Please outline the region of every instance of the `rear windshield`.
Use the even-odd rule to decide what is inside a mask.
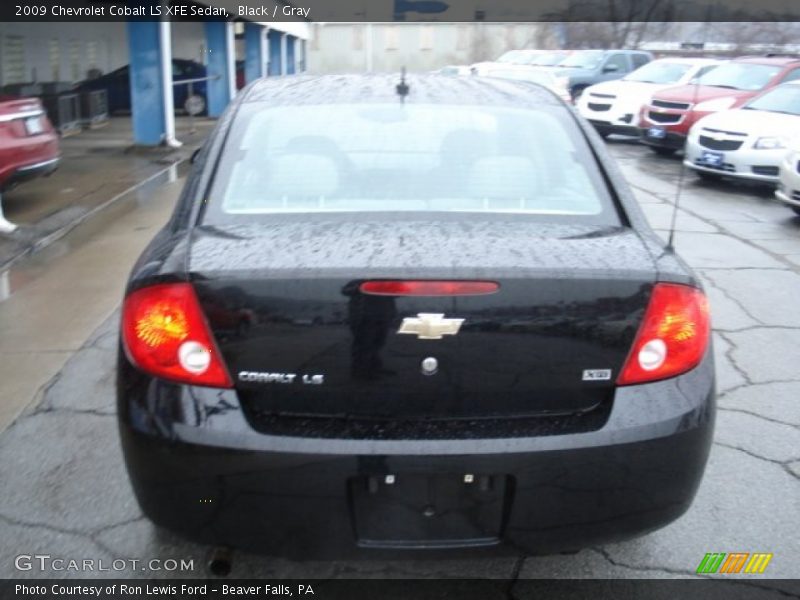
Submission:
[[[699,83],[703,85],[726,88],[750,91],[760,90],[765,86],[783,69],[779,66],[764,65],[749,63],[740,63],[730,62],[716,68],[700,78]]]
[[[204,223],[250,222],[261,214],[406,211],[521,213],[618,226],[620,219],[585,139],[565,108],[556,106],[539,110],[480,106],[405,104],[338,104],[271,107],[264,103],[243,103],[229,132],[208,198]]]

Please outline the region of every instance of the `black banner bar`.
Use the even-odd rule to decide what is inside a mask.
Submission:
[[[766,3],[756,3],[748,0],[603,0],[175,0],[3,0],[0,4],[0,21],[15,22],[83,22],[168,19],[192,21],[236,19],[264,22],[394,22],[398,21],[487,22],[774,22],[800,21],[800,3],[795,0],[771,0]]]
[[[91,598],[106,600],[150,600],[161,598],[176,600],[266,599],[365,600],[491,600],[495,599],[540,600],[676,600],[774,600],[800,597],[800,581],[732,576],[718,579],[556,580],[403,580],[399,579],[273,580],[246,580],[224,579],[202,580],[132,580],[128,579],[64,580],[0,580],[0,597],[4,600],[86,600]]]

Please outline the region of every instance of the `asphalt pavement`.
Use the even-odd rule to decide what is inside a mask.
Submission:
[[[772,199],[770,191],[761,187],[730,183],[701,183],[690,172],[683,179],[675,247],[705,281],[712,309],[719,396],[716,436],[705,477],[692,508],[672,525],[633,541],[582,550],[579,554],[498,559],[370,561],[369,562],[296,562],[239,553],[234,556],[232,577],[691,578],[706,552],[766,552],[774,555],[764,574],[736,576],[749,584],[780,589],[784,584],[771,578],[797,578],[800,574],[800,217]],[[124,471],[117,437],[113,385],[120,286],[138,250],[153,234],[180,187],[180,180],[151,191],[158,204],[143,197],[112,220],[117,235],[108,235],[110,223],[78,228],[64,239],[59,250],[21,261],[7,277],[14,281],[0,301],[0,357],[9,356],[26,343],[37,353],[20,360],[20,371],[6,369],[0,393],[38,361],[59,352],[58,361],[67,361],[38,391],[22,385],[14,394],[21,403],[16,420],[0,434],[0,577],[203,577],[208,550],[157,530],[140,514]],[[608,141],[612,151],[652,224],[664,236],[669,226],[681,171],[679,160],[654,156],[647,148],[617,140]],[[118,572],[15,569],[15,559],[21,554],[48,554],[59,558],[194,560],[193,570],[149,571],[127,566]],[[50,289],[63,289],[67,281],[80,288],[88,267],[95,279],[87,292],[52,296],[51,309],[71,317],[70,338],[59,343],[47,342],[56,325],[38,327],[19,322],[26,303]],[[109,277],[102,299],[94,302],[92,319],[80,319],[76,307]],[[56,276],[63,288],[49,288],[43,283]]]

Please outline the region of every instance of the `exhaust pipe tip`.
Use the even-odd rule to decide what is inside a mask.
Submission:
[[[226,577],[231,573],[232,567],[232,552],[230,548],[226,547],[218,547],[213,549],[207,566],[211,574],[218,577]]]

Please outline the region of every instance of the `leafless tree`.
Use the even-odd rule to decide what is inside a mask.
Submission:
[[[566,11],[552,15],[556,17],[560,16],[565,19],[562,25],[565,46],[575,48],[621,48],[626,47],[635,48],[654,36],[662,35],[669,27],[669,21],[677,18],[679,3],[663,0],[573,0]]]
[[[752,46],[772,46],[778,49],[784,45],[800,43],[800,23],[794,22],[784,22],[770,21],[768,22],[723,22],[709,23],[707,29],[709,37],[718,42],[730,43],[734,45],[734,52],[738,53],[750,51]]]

